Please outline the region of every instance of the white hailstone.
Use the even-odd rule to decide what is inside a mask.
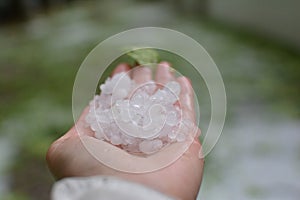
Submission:
[[[102,129],[100,128],[98,123],[97,122],[93,122],[93,124],[92,122],[90,126],[91,128],[94,132],[99,131]]]
[[[171,130],[168,134],[168,138],[172,140],[176,139],[177,133],[176,131],[175,133],[174,129],[172,132]]]
[[[94,115],[90,114],[92,113],[90,112],[86,115],[85,119],[88,124],[92,124],[92,123],[97,120],[95,118]]]
[[[137,93],[131,98],[130,102],[134,107],[141,108],[144,102],[144,98],[142,94],[138,93]]]
[[[176,96],[172,93],[173,94],[169,94],[167,98],[166,96],[165,102],[166,101],[165,103],[166,105],[171,104],[172,105],[178,101],[179,100],[177,96]]]
[[[100,113],[102,114],[97,114],[96,119],[98,122],[103,123],[110,123],[113,119],[113,117],[111,111],[108,109],[106,109],[101,112]]]
[[[165,86],[164,88],[166,88],[170,90],[171,90],[171,91],[174,95],[178,96],[180,93],[181,88],[179,83],[175,81],[170,81],[172,82],[168,82]]]
[[[112,95],[113,99],[122,99],[128,96],[129,93],[131,88],[131,80],[129,76],[125,73],[124,72],[122,73],[116,74],[112,79],[113,86],[113,90]]]
[[[165,109],[162,105],[158,104],[155,104],[149,108],[149,111],[150,117],[152,120],[153,121],[158,121],[164,118],[166,114],[166,110]]]
[[[133,137],[123,134],[122,133],[121,137],[123,141],[124,146],[125,145],[130,144],[134,144],[136,141],[137,140]]]
[[[114,103],[111,95],[100,93],[102,94],[98,97],[100,98],[95,99],[96,103],[100,104],[98,103],[102,102],[101,103],[99,106],[102,108],[108,108],[110,107],[112,103]]]
[[[164,90],[158,89],[150,98],[151,101],[155,103],[163,103],[167,92]]]
[[[145,92],[146,91],[149,95],[151,95],[155,92],[156,88],[157,87],[155,82],[153,81],[149,81],[145,83],[143,88]]]
[[[149,125],[150,125],[151,121],[151,119],[149,115],[149,112],[145,112],[144,117],[143,115],[143,120],[142,125],[143,123],[143,128]]]
[[[145,140],[140,143],[139,144],[139,149],[142,153],[149,154],[153,153],[161,149],[163,145],[163,142],[161,140],[157,139],[153,140]]]
[[[167,113],[166,121],[166,125],[167,124],[171,126],[175,126],[179,121],[179,118],[177,112],[175,111],[171,111]]]
[[[109,141],[111,137],[112,133],[109,127],[103,129],[103,134],[105,138]]]
[[[175,126],[170,126],[166,124],[164,124],[163,128],[162,128],[160,133],[158,137],[161,139],[163,138],[167,138],[169,133],[175,132],[174,127]]]
[[[129,108],[124,108],[126,109],[122,109],[120,115],[121,120],[125,122],[130,122],[130,117]]]
[[[121,99],[125,98],[128,94],[128,91],[124,89],[115,89],[112,94],[112,98],[115,100]]]
[[[101,140],[105,139],[105,135],[103,134],[103,130],[99,130],[101,131],[95,131],[95,136],[97,139],[101,139]]]
[[[187,126],[188,130],[191,131],[195,128],[195,124],[191,121],[187,119],[183,119],[183,123]]]
[[[190,132],[194,130],[194,123],[187,119],[184,119],[180,122],[179,127],[180,131],[184,133]]]
[[[180,84],[175,81],[170,81],[172,82],[168,82],[165,86],[163,90],[167,91],[167,96],[165,96],[167,104],[173,104],[179,100],[180,88]]]
[[[121,72],[121,73],[115,75],[112,79],[115,80],[116,84],[113,86],[116,88],[123,89],[127,91],[129,91],[130,90],[132,81],[129,76],[125,72]]]
[[[113,118],[117,120],[121,120],[125,122],[130,122],[129,105],[129,104],[128,100],[118,100],[112,107]]]
[[[123,143],[123,140],[119,137],[121,136],[116,135],[112,135],[112,137],[110,139],[112,144],[115,145],[119,145]]]
[[[151,154],[158,151],[169,143],[176,142],[184,142],[187,138],[194,127],[194,123],[186,119],[181,120],[181,113],[179,107],[174,103],[178,101],[178,96],[180,93],[180,85],[175,80],[168,83],[161,89],[157,89],[156,83],[151,81],[139,86],[125,73],[123,72],[113,76],[112,78],[108,78],[100,87],[101,91],[101,95],[96,95],[90,103],[90,109],[85,119],[88,125],[95,133],[96,138],[109,142],[131,153],[146,154]]]
[[[180,133],[177,134],[176,138],[177,142],[181,142],[185,141],[186,137],[185,134],[180,132]]]
[[[113,88],[113,86],[112,81],[109,77],[105,82],[104,84],[100,85],[101,93],[104,94],[112,94]]]
[[[104,84],[100,85],[101,93],[106,94],[111,94],[115,93],[117,97],[118,95],[123,96],[128,93],[129,90],[131,86],[131,80],[128,75],[124,72],[114,75],[112,78],[108,78],[105,82]],[[115,91],[113,91],[117,88],[119,90]]]
[[[142,90],[139,90],[131,97],[130,102],[132,105],[136,105],[140,107],[144,107],[147,106],[148,101],[147,103],[148,99],[149,101],[149,96],[146,91]]]

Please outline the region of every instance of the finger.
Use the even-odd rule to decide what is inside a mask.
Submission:
[[[151,80],[152,80],[152,70],[150,68],[146,67],[137,67],[133,69],[132,76],[133,80],[138,84],[142,84],[147,82]]]
[[[189,79],[185,77],[181,76],[183,77],[176,78],[179,83],[181,87],[181,90],[179,95],[179,99],[180,105],[182,109],[183,113],[183,117],[188,119],[195,123],[195,119],[194,104],[194,96],[192,87]]]
[[[179,83],[181,87],[181,91],[179,97],[180,107],[181,105],[182,110],[183,118],[191,121],[194,123],[196,123],[194,108],[194,96],[192,86],[190,81],[188,78],[181,76],[183,77],[176,78]],[[201,132],[201,130],[196,126],[194,126],[193,134],[194,136],[193,142],[187,152],[189,154],[190,152],[191,156],[198,156],[199,153],[201,148],[201,145],[198,137],[200,136]]]
[[[158,84],[160,84],[164,85],[168,82],[174,79],[174,76],[172,72],[171,73],[171,68],[169,63],[167,62],[163,62],[159,63],[157,68],[156,75],[155,79]]]
[[[112,75],[113,76],[116,74],[123,72],[128,72],[130,69],[131,68],[129,64],[125,63],[121,63],[119,64],[118,64],[116,68],[113,70]]]

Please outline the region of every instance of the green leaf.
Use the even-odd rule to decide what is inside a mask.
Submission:
[[[154,63],[158,63],[159,61],[159,56],[157,52],[157,51],[154,50],[149,48],[145,48],[143,49],[135,49],[127,53],[127,55],[131,57],[131,58],[135,60],[135,62],[141,65]]]

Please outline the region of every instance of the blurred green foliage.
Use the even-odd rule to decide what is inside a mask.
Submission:
[[[1,46],[0,57],[0,137],[9,137],[16,144],[11,148],[17,148],[18,153],[15,161],[8,172],[12,177],[13,192],[3,199],[8,200],[43,199],[49,198],[50,187],[53,182],[44,162],[47,149],[51,143],[69,129],[73,123],[71,104],[72,87],[78,69],[81,63],[90,50],[99,42],[112,34],[140,24],[137,19],[146,7],[145,2],[125,5],[121,3],[117,5],[108,2],[106,11],[100,4],[82,3],[75,4],[64,10],[57,10],[47,16],[41,16],[24,24],[0,27],[0,42]],[[300,116],[299,104],[300,100],[300,59],[298,54],[259,38],[235,31],[229,30],[224,26],[215,24],[215,22],[203,21],[193,18],[187,18],[183,19],[168,10],[170,16],[162,18],[167,20],[164,24],[155,22],[157,26],[164,25],[188,33],[197,40],[201,42],[215,60],[223,76],[227,90],[229,117],[234,111],[234,105],[262,105],[271,110],[299,118]],[[193,69],[180,71],[185,75],[191,78],[200,102],[204,107],[200,125],[203,132],[207,127],[207,123],[210,117],[209,112],[210,101],[208,92],[202,78],[195,75]],[[170,61],[176,70],[190,64],[187,61],[176,55],[158,50],[160,59]],[[102,82],[118,62],[131,61],[125,54],[112,63],[100,80]],[[255,188],[250,188],[248,192],[257,196],[261,193]],[[162,13],[160,4],[151,4],[158,13]],[[154,24],[145,16],[143,26]],[[212,175],[212,179],[217,180],[221,178],[218,173]],[[37,192],[33,189],[41,184],[42,189]],[[25,187],[21,180],[26,180],[30,187]],[[110,10],[118,10],[118,13],[111,14]],[[209,166],[218,172],[216,166]],[[135,16],[133,10],[140,11]]]

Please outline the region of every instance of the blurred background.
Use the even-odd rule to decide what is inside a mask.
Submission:
[[[207,156],[203,182],[198,199],[280,199],[291,200],[300,198],[300,55],[300,2],[296,0],[169,0],[135,0],[98,1],[52,0],[0,0],[0,200],[6,200],[49,199],[51,186],[54,182],[46,166],[45,154],[50,144],[70,128],[73,123],[71,104],[72,88],[76,73],[87,54],[101,41],[114,34],[131,28],[147,26],[158,26],[178,30],[194,38],[206,49],[216,63],[223,77],[227,93],[228,109],[226,122],[223,133],[213,151]],[[205,134],[210,117],[210,105],[208,91],[203,83],[192,81],[200,104],[201,114],[200,127]],[[168,61],[173,62],[172,56],[165,56]],[[173,64],[180,65],[180,61]]]

